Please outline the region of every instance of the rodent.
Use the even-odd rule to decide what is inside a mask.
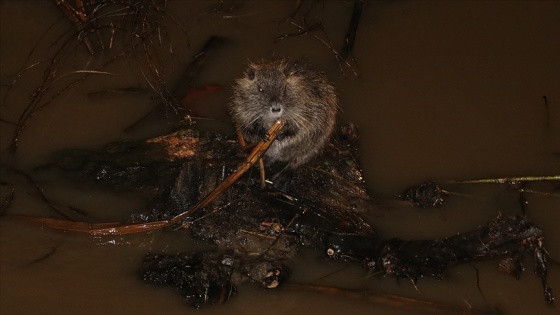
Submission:
[[[235,126],[241,133],[248,143],[255,143],[266,138],[266,133],[271,126],[279,117],[283,117],[286,122],[284,129],[265,154],[264,159],[267,166],[278,162],[286,164],[282,170],[275,174],[272,178],[275,187],[283,190],[287,188],[293,172],[300,166],[306,163],[322,151],[334,129],[338,104],[338,99],[334,88],[329,82],[325,74],[314,68],[302,59],[283,58],[270,61],[263,61],[249,64],[242,77],[237,79],[233,88],[233,96],[230,105],[230,112]]]

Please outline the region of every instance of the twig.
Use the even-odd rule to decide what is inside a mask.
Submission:
[[[52,209],[57,213],[67,219],[73,221],[75,221],[70,214],[69,214],[64,210],[57,206],[49,199],[45,193],[45,192],[42,187],[39,186],[33,179],[30,175],[23,171],[16,169],[12,170],[19,174],[27,180],[35,189],[39,194],[39,195],[43,201],[44,202]],[[85,212],[81,211],[77,211],[82,214]],[[69,207],[69,208],[73,209],[74,208]]]
[[[15,196],[15,185],[2,182],[1,181],[0,185],[11,185],[11,190],[8,196],[4,199],[0,205],[0,216],[4,214],[10,206]]]
[[[67,18],[74,24],[77,30],[68,39],[61,35],[54,43],[58,43],[62,40],[62,44],[58,45],[53,57],[47,67],[43,81],[30,98],[29,104],[20,115],[10,147],[14,153],[17,149],[21,134],[31,118],[35,116],[40,109],[52,103],[54,99],[61,95],[93,73],[100,73],[102,68],[112,62],[124,56],[130,56],[133,52],[135,41],[153,45],[151,41],[151,35],[161,27],[161,13],[166,11],[154,1],[125,1],[121,2],[112,0],[106,2],[98,3],[91,1],[76,0],[72,6],[68,0],[53,0],[53,3],[59,7]],[[129,42],[123,44],[124,49],[116,54],[114,58],[103,65],[92,70],[81,70],[83,76],[55,92],[53,97],[45,102],[41,103],[45,97],[53,88],[53,83],[62,77],[58,75],[68,59],[65,55],[70,52],[69,46],[77,42],[86,44],[91,54],[94,48],[89,38],[89,34],[96,32],[101,36],[101,28],[107,28],[111,31],[110,44],[112,47],[115,34],[115,30],[122,30],[131,34]],[[168,99],[169,91],[160,83],[164,81],[153,63],[153,54],[145,46],[144,50],[151,75],[157,81],[156,88],[163,99]],[[36,49],[40,41],[38,41],[22,67],[9,87],[10,88],[20,79],[23,73],[36,64],[28,66],[31,55]],[[124,6],[104,13],[100,10],[109,4]],[[103,23],[98,22],[112,18],[116,20]],[[49,32],[56,22],[44,33]],[[104,47],[101,37],[101,47]],[[4,98],[6,102],[8,92]],[[126,18],[131,17],[131,22]]]
[[[256,164],[276,138],[285,124],[285,120],[282,117],[271,126],[268,132],[267,139],[258,143],[245,161],[240,164],[234,173],[229,176],[223,181],[209,194],[190,209],[176,216],[169,220],[156,221],[136,224],[124,224],[115,222],[94,224],[83,222],[74,222],[63,220],[25,216],[17,216],[17,218],[40,224],[51,228],[85,233],[94,236],[120,235],[151,231],[174,225],[179,223],[200,209],[205,207],[215,200],[218,196],[234,183],[255,164]]]
[[[51,247],[50,251],[39,257],[33,260],[26,264],[29,266],[36,264],[45,260],[49,258],[53,255],[54,255],[57,250],[59,246],[60,245],[56,245],[56,246]]]
[[[81,0],[77,0],[76,3],[77,7],[75,8],[70,5],[64,0],[53,0],[63,13],[74,26],[79,33],[79,38],[81,38],[84,44],[87,48],[89,53],[93,55],[94,51],[93,45],[85,33],[85,26],[90,22]]]
[[[462,307],[430,301],[410,298],[405,297],[372,290],[351,290],[321,285],[305,284],[286,284],[285,287],[296,289],[342,296],[347,296],[359,299],[363,299],[381,305],[385,305],[395,307],[401,310],[411,310],[415,312],[424,312],[428,311],[432,314],[483,314],[487,315],[492,314],[500,314],[495,311],[486,311]]]
[[[305,35],[314,30],[322,27],[322,23],[323,22],[319,21],[309,26],[304,29],[301,29],[297,32],[293,33],[289,33],[279,36],[274,39],[274,42],[277,42],[283,39],[290,37],[296,37],[300,36]]]
[[[356,77],[358,77],[358,73],[356,72],[348,61],[344,60],[340,54],[333,48],[331,44],[326,41],[322,38],[318,36],[311,32],[307,33],[312,36],[318,40],[322,43],[332,51],[339,65],[340,70],[344,75],[344,70],[342,66],[342,62],[349,68]],[[289,23],[293,25],[299,29],[301,31],[306,31],[309,29],[308,28],[302,25],[298,25],[298,24],[290,20],[289,19]]]
[[[549,181],[556,181],[560,180],[560,175],[551,175],[549,176],[532,176],[510,177],[503,178],[487,179],[470,180],[458,181],[450,181],[447,183],[473,184],[484,183],[492,183],[503,184],[520,181],[521,182]]]
[[[201,69],[205,64],[212,53],[228,41],[223,37],[211,36],[206,42],[201,49],[193,58],[191,62],[187,66],[180,78],[172,89],[172,94],[171,96],[178,99],[185,95],[190,87],[192,87],[192,80],[194,76],[199,74]],[[162,108],[162,106],[157,106],[137,121],[125,128],[125,132],[129,132],[136,127],[146,119]]]
[[[363,5],[363,0],[354,0],[354,4],[353,11],[349,27],[345,37],[345,41],[342,49],[341,50],[341,54],[344,58],[351,52],[353,48],[360,19],[362,11]]]

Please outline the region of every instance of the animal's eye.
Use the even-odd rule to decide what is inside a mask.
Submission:
[[[322,92],[319,86],[318,85],[314,85],[312,88],[312,90],[313,94],[317,97],[322,97]]]
[[[258,86],[258,90],[259,92],[263,92],[265,90],[260,86]]]
[[[247,77],[249,80],[253,80],[255,77],[255,71],[252,69],[247,72]]]

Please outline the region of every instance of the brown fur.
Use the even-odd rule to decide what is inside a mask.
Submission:
[[[243,76],[236,81],[233,92],[233,97],[230,109],[235,126],[241,131],[246,141],[250,143],[255,143],[265,138],[266,132],[277,118],[281,116],[286,120],[286,125],[278,140],[273,143],[265,155],[265,162],[269,165],[276,162],[287,163],[285,168],[281,172],[294,170],[320,153],[328,140],[334,128],[338,102],[334,89],[327,79],[325,74],[314,69],[302,60],[290,59],[281,59],[266,62],[250,63]]]

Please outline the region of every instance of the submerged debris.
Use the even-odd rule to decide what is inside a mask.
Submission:
[[[147,254],[142,271],[142,278],[148,282],[175,287],[197,307],[207,304],[226,302],[231,296],[240,282],[250,280],[266,288],[275,288],[288,278],[289,272],[286,265],[305,246],[320,250],[332,259],[357,262],[367,269],[415,281],[424,276],[443,278],[448,267],[461,263],[503,256],[502,266],[507,263],[514,268],[504,267],[513,275],[518,277],[521,256],[526,251],[534,257],[538,275],[542,280],[546,301],[552,304],[553,298],[547,280],[547,261],[549,257],[544,247],[542,229],[524,216],[500,216],[471,232],[440,239],[415,241],[383,238],[358,214],[372,209],[374,204],[365,191],[357,154],[357,129],[350,125],[341,128],[331,140],[324,154],[312,164],[298,169],[292,182],[293,186],[289,194],[270,189],[261,189],[257,170],[250,171],[210,204],[183,218],[181,225],[195,238],[218,246],[216,251],[175,255]],[[148,209],[132,218],[134,223],[140,224],[173,218],[193,206],[223,181],[245,157],[232,138],[211,133],[202,136],[191,126],[185,126],[184,130],[138,143],[119,143],[111,145],[101,152],[66,152],[52,167],[77,180],[84,181],[89,180],[108,187],[144,192],[153,197]],[[423,204],[433,205],[441,202],[444,195],[435,183],[429,182],[407,194]],[[186,155],[164,146],[175,147],[183,135],[188,135],[191,150],[197,154]]]
[[[536,266],[546,271],[546,260],[548,256],[542,244],[543,236],[542,229],[533,223],[525,216],[499,216],[483,226],[471,232],[456,235],[442,239],[409,241],[400,239],[381,239],[375,235],[368,237],[352,235],[333,234],[326,239],[327,254],[334,259],[350,260],[358,262],[367,269],[376,270],[382,270],[385,274],[410,279],[415,283],[419,277],[427,276],[444,278],[447,268],[457,264],[480,259],[505,255],[510,264],[521,265],[519,252],[526,251],[534,257]],[[550,294],[550,288],[546,282],[546,272],[537,273],[543,280],[543,286],[545,290],[545,299],[549,304],[553,300]],[[518,278],[517,270],[505,270]]]
[[[406,190],[401,196],[402,199],[411,202],[413,206],[422,208],[439,207],[443,205],[444,198],[446,197],[446,193],[433,181],[428,181],[417,186],[412,187]]]
[[[213,304],[224,303],[237,293],[236,285],[248,279],[267,289],[272,289],[277,287],[287,279],[289,274],[289,269],[281,263],[262,260],[243,260],[234,254],[232,249],[225,252],[215,251],[217,252],[206,251],[184,254],[170,255],[147,253],[140,272],[142,280],[152,284],[168,286],[176,289],[186,299],[190,301],[192,306],[199,308],[207,304]]]
[[[201,252],[190,255],[167,255],[147,254],[145,258],[141,274],[142,279],[147,282],[159,285],[166,285],[176,288],[184,298],[190,300],[193,306],[199,308],[204,304],[213,304],[226,302],[232,295],[236,294],[236,290],[232,283],[232,276],[235,260],[231,251],[216,256],[215,253],[205,252]]]
[[[140,274],[143,281],[153,284],[174,287],[197,308],[207,304],[224,303],[236,294],[238,283],[250,280],[265,288],[276,288],[289,278],[288,262],[305,246],[319,250],[332,259],[356,262],[366,269],[415,281],[424,276],[442,278],[450,266],[465,262],[502,256],[500,268],[518,278],[525,268],[520,262],[524,253],[529,252],[535,261],[536,273],[542,282],[546,302],[552,303],[553,297],[547,279],[549,255],[545,249],[542,229],[524,216],[500,216],[471,232],[440,239],[415,241],[382,238],[359,214],[372,209],[373,203],[366,193],[358,161],[357,146],[358,133],[354,125],[347,125],[333,138],[324,155],[313,164],[297,169],[290,194],[268,189],[260,189],[256,170],[242,178],[210,204],[205,204],[197,211],[180,218],[181,233],[187,231],[195,238],[217,246],[217,250],[182,254],[146,254]],[[17,148],[23,131],[31,118],[61,95],[93,74],[113,75],[103,70],[120,60],[136,59],[140,72],[164,105],[179,114],[179,100],[192,86],[192,79],[205,64],[208,56],[226,42],[223,38],[211,37],[187,67],[181,81],[169,88],[161,66],[166,57],[173,54],[171,39],[163,21],[167,17],[165,0],[119,1],[76,1],[76,7],[63,0],[54,0],[76,29],[76,34],[54,45],[53,61],[45,65],[45,79],[35,91],[15,127],[11,149]],[[175,132],[144,141],[115,143],[98,152],[84,151],[63,152],[55,164],[49,165],[78,182],[92,182],[110,189],[143,192],[151,202],[146,210],[131,217],[132,224],[147,225],[156,221],[172,220],[194,207],[227,178],[245,158],[232,138],[211,133],[203,135],[190,124]],[[335,51],[326,36],[315,34],[314,30],[322,30],[321,20],[309,25],[305,20],[287,19],[288,23],[297,29],[297,33],[281,36],[310,35],[332,51],[342,71],[345,65],[357,76],[357,71],[343,58],[351,53],[363,4],[363,0],[355,0],[353,16],[342,52]],[[110,58],[92,70],[69,70],[68,53],[74,51],[76,43],[83,44],[91,54],[114,47]],[[420,207],[441,206],[446,194],[435,182],[428,182],[405,191],[403,198]],[[29,58],[9,86],[13,87],[26,71],[36,65]],[[14,198],[14,185],[10,193],[4,197],[0,209],[1,216]],[[54,85],[61,76],[77,75],[76,79],[65,85]],[[131,129],[143,122],[143,118],[126,129]],[[106,228],[114,230],[116,224],[106,224]],[[121,29],[126,36],[114,36]],[[124,42],[113,41],[121,37],[125,38]],[[154,227],[161,228],[169,226],[163,224]]]

